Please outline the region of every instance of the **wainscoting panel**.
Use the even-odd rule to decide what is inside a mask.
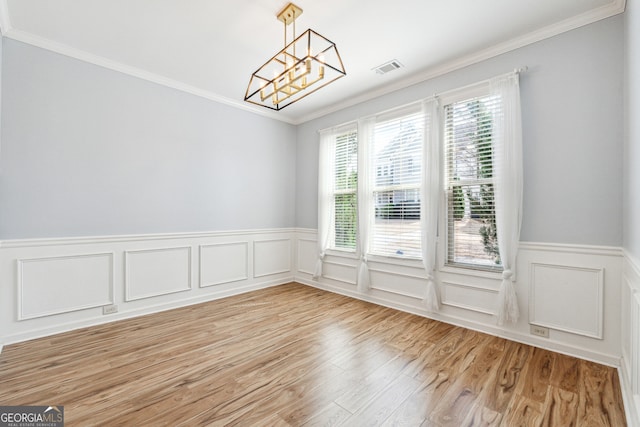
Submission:
[[[297,237],[295,228],[251,230],[68,238],[11,240],[0,241],[0,346],[75,329],[208,301],[258,289],[288,283],[294,279],[291,265],[295,262],[294,243]],[[108,311],[102,310],[105,305],[113,305]]]
[[[399,273],[388,267],[384,268],[370,266],[369,270],[370,274],[372,289],[405,296],[419,300],[424,298],[426,287],[426,281],[424,277],[403,272]]]
[[[152,249],[125,251],[125,300],[130,301],[158,296],[183,291],[191,290],[191,247],[174,247],[172,248]]]
[[[200,245],[200,287],[206,287],[244,280],[248,279],[249,275],[248,269],[249,257],[248,242],[232,242],[206,245]]]
[[[260,240],[254,241],[254,277],[261,277],[283,273],[291,272],[291,239],[273,239],[271,240]]]
[[[495,289],[472,286],[462,283],[443,282],[441,288],[441,296],[442,304],[465,309],[491,315],[495,314],[497,292]]]
[[[336,281],[351,285],[356,285],[357,277],[357,267],[348,262],[341,262],[340,259],[337,260],[326,257],[323,263],[323,277],[327,279]]]
[[[271,229],[220,232],[0,241],[0,282],[4,289],[0,303],[0,345],[12,343],[68,330],[206,301],[295,280],[320,288],[553,350],[620,367],[623,343],[630,339],[631,331],[623,337],[620,329],[623,254],[620,248],[538,243],[521,243],[516,271],[516,289],[521,314],[518,322],[499,326],[493,313],[498,303],[499,278],[469,271],[464,274],[437,271],[440,311],[428,313],[422,301],[425,283],[421,262],[369,258],[374,289],[361,293],[356,286],[358,260],[351,254],[332,254],[327,256],[322,279],[314,281],[316,231],[311,229]],[[554,296],[559,285],[569,290],[561,297],[579,307],[595,307],[596,314],[568,310],[549,297],[543,305],[554,309],[540,313],[540,300],[545,292]],[[548,339],[530,335],[529,318],[565,329],[550,329]],[[103,314],[102,305],[117,304],[117,313]],[[624,363],[637,377],[639,370],[629,357]],[[634,289],[640,289],[640,279],[634,276],[628,279]],[[42,292],[55,296],[38,299]]]
[[[532,263],[531,270],[530,323],[541,326],[600,339],[603,335],[603,301],[604,273],[603,269]]]
[[[317,256],[317,244],[315,240],[302,238],[297,238],[297,271],[311,275],[314,273]]]
[[[18,319],[23,320],[63,313],[111,304],[113,300],[113,253],[97,253],[91,254],[24,259],[17,259]]]
[[[625,257],[624,280],[624,285],[622,301],[622,328],[623,334],[622,343],[623,357],[621,365],[620,374],[625,406],[629,426],[640,425],[640,265],[627,253]]]
[[[630,331],[631,335],[631,364],[632,368],[631,383],[633,394],[640,397],[640,293],[635,291],[630,301],[631,307],[630,317],[632,326]]]
[[[399,260],[388,257],[368,257],[371,274],[372,290],[359,292],[356,286],[357,261],[352,254],[341,255],[333,252],[325,260],[322,279],[314,280],[310,271],[298,268],[295,275],[297,281],[327,290],[521,342],[614,366],[620,366],[621,352],[620,311],[623,254],[621,248],[549,243],[521,242],[517,261],[515,288],[521,315],[517,322],[498,326],[496,312],[499,305],[500,273],[457,268],[441,267],[436,274],[441,305],[437,312],[428,312],[422,300],[426,288],[425,273],[420,261],[412,260]],[[531,334],[529,320],[551,327],[548,338]],[[299,251],[297,266],[315,264],[315,251]],[[310,249],[315,241],[315,230],[303,230],[298,231],[298,239],[304,238]]]

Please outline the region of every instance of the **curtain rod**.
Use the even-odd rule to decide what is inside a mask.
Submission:
[[[440,93],[435,93],[431,96],[438,98],[448,96],[457,92],[463,91],[478,85],[489,84],[491,80],[498,78],[507,77],[513,75],[518,75],[528,71],[528,66],[525,66],[520,67],[516,68],[512,71],[498,75],[476,82],[460,87],[452,89],[447,90]]]

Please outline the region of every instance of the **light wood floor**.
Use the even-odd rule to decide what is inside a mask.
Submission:
[[[64,405],[66,426],[187,426],[210,425],[268,426],[364,425],[441,426],[625,426],[622,399],[616,369],[573,358],[296,284],[289,284],[230,298],[62,334],[5,347],[0,357],[0,405]]]

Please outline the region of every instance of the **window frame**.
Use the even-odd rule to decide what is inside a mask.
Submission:
[[[446,117],[445,108],[451,104],[471,99],[490,95],[490,83],[486,81],[450,91],[440,96],[440,108],[441,116],[440,120],[441,130],[440,134],[441,154],[441,186],[438,227],[437,262],[439,272],[450,273],[495,279],[501,278],[503,269],[502,265],[494,267],[470,264],[448,262],[448,254],[450,242],[449,217],[449,209],[447,197],[447,190],[448,184],[446,180],[447,168],[445,130]]]
[[[447,275],[443,278],[446,282],[446,277],[465,276],[470,276],[494,280],[502,277],[502,266],[496,268],[470,264],[448,264],[447,256],[448,246],[448,212],[445,177],[446,169],[446,156],[444,126],[446,118],[444,112],[447,105],[467,99],[491,95],[489,81],[484,81],[438,94],[440,102],[440,134],[438,138],[441,145],[441,186],[439,194],[438,237],[436,248],[436,270]],[[386,265],[422,269],[422,257],[398,256],[370,252],[370,248],[362,248],[359,223],[360,215],[356,214],[356,246],[355,250],[343,248],[327,247],[326,254],[344,259],[357,260],[366,254],[369,261],[379,264],[383,271],[387,271],[381,266]],[[361,155],[362,136],[359,127],[360,120],[374,118],[380,120],[395,116],[410,115],[412,110],[416,108],[417,102],[411,102],[401,106],[389,109],[368,117],[364,117],[359,120],[332,127],[337,138],[339,133],[347,133],[355,130],[358,145],[357,156]],[[370,167],[370,179],[375,180],[379,170]],[[331,231],[331,243],[335,244],[335,225]],[[355,190],[356,197],[360,196],[360,185]],[[361,172],[358,166],[358,180],[362,179]],[[372,198],[374,192],[371,186]]]
[[[375,221],[375,210],[377,193],[382,193],[392,191],[417,191],[419,196],[421,192],[421,182],[420,178],[417,183],[376,185],[376,178],[382,178],[394,175],[394,164],[389,164],[379,169],[373,165],[373,154],[368,158],[370,174],[366,179],[370,179],[369,196],[372,201],[372,207],[373,211],[369,213],[371,221]],[[422,257],[421,252],[419,256],[387,254],[372,251],[374,244],[374,231],[372,227],[370,231],[369,242],[369,247],[362,249],[370,259],[376,259],[383,263],[405,265],[409,264],[414,265],[418,263],[422,263]],[[412,102],[407,104],[382,112],[373,116],[375,118],[374,129],[377,124],[390,122],[398,120],[401,121],[408,117],[422,113],[421,102]],[[370,154],[374,144],[373,140],[365,142],[370,145],[367,150]],[[416,167],[415,163],[410,170],[412,174]],[[424,155],[421,145],[420,152],[420,156]],[[421,168],[424,164],[424,159],[421,158]],[[418,175],[419,177],[423,169],[420,168]],[[418,243],[422,244],[420,238]]]
[[[359,144],[357,122],[350,122],[333,128],[333,143],[332,153],[334,153],[334,157],[331,161],[333,169],[330,173],[330,178],[332,183],[331,200],[331,208],[335,211],[331,214],[333,219],[329,231],[329,245],[326,250],[329,255],[333,255],[356,259],[360,256],[358,250],[359,246],[358,217],[357,211],[358,207],[356,201],[356,214],[354,227],[355,233],[355,245],[353,249],[335,246],[336,238],[335,199],[337,195],[350,194],[355,194],[357,201],[358,195],[358,189],[357,180],[355,188],[351,189],[342,189],[336,190],[335,185],[336,180],[335,165],[335,153],[338,140],[341,136],[354,133],[356,140],[356,165],[359,153],[357,148]],[[358,175],[356,179],[361,179]],[[360,172],[356,169],[357,174]],[[318,172],[323,174],[323,171]]]

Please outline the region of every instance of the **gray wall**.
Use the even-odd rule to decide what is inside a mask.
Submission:
[[[624,207],[624,240],[623,245],[636,261],[640,259],[640,119],[640,82],[638,76],[640,76],[640,6],[637,0],[627,0],[625,16],[625,128]]]
[[[317,130],[353,120],[361,116],[374,113],[451,89],[474,83],[525,65],[530,69],[521,76],[524,143],[524,214],[521,241],[621,246],[622,242],[622,194],[623,104],[622,99],[623,17],[619,15],[516,50],[448,74],[306,123],[298,127],[296,202],[296,223],[298,227],[317,228],[317,187],[318,141]],[[640,235],[636,234],[635,244],[640,246]],[[636,175],[636,187],[640,184],[640,175]],[[640,211],[639,207],[634,211],[637,218]]]
[[[2,149],[0,153],[0,239],[107,235],[291,227],[295,226],[295,127],[12,40],[5,38],[2,56]]]

